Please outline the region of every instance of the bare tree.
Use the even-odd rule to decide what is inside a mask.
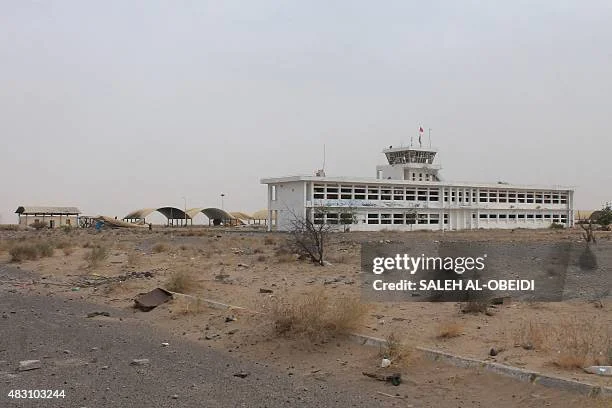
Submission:
[[[306,257],[314,263],[323,266],[325,263],[324,258],[325,250],[329,233],[338,227],[326,221],[326,214],[329,214],[329,208],[319,207],[312,210],[312,217],[306,216],[307,217],[299,216],[292,212],[292,215],[290,232],[295,249],[300,256]]]
[[[588,245],[591,241],[596,244],[596,240],[595,235],[593,229],[593,222],[592,217],[582,218],[580,212],[578,212],[578,220],[577,224],[584,230],[583,237]]]

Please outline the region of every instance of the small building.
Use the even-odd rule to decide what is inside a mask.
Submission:
[[[15,212],[19,217],[18,225],[29,226],[33,226],[33,224],[41,224],[49,228],[54,228],[64,226],[72,226],[77,227],[79,216],[81,213],[79,209],[75,207],[47,207],[19,206]]]

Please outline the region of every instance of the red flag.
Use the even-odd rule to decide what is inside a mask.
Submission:
[[[419,127],[419,133],[423,133],[424,131],[425,130],[421,127]]]

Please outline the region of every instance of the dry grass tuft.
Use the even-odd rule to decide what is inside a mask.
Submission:
[[[74,253],[74,248],[72,247],[64,247],[63,250],[63,252],[65,256],[69,256]]]
[[[330,337],[347,334],[357,326],[367,311],[367,306],[361,303],[356,298],[340,297],[331,299],[320,293],[308,293],[300,298],[275,303],[271,315],[276,333],[282,335],[304,337],[314,341],[327,341]]]
[[[453,338],[462,335],[464,331],[464,326],[456,322],[445,322],[441,323],[437,329],[437,338]]]
[[[166,243],[160,242],[158,243],[157,243],[152,247],[152,251],[155,253],[159,253],[166,252],[169,250],[169,246]]]
[[[273,245],[277,242],[272,238],[270,237],[266,237],[265,239],[264,237],[264,244],[267,245]]]
[[[541,323],[533,321],[524,321],[515,333],[515,344],[527,349],[532,349],[549,351],[552,355],[551,362],[558,367],[571,370],[591,365],[607,365],[612,364],[612,329],[601,322],[597,318],[587,319],[574,318],[563,319],[555,323]]]
[[[108,248],[104,246],[101,245],[97,246],[91,247],[91,251],[84,255],[84,259],[87,261],[90,268],[94,268],[100,266],[100,264],[108,258],[109,254]]]
[[[551,347],[556,353],[552,363],[561,368],[569,369],[580,368],[590,365],[608,365],[612,364],[612,328],[608,327],[595,319],[580,319],[575,317],[563,320],[554,328],[556,329],[550,339],[552,343]]]
[[[183,293],[188,293],[194,291],[198,287],[198,283],[194,278],[193,274],[187,272],[183,270],[179,270],[172,273],[166,282],[165,288],[170,291],[174,292]]]

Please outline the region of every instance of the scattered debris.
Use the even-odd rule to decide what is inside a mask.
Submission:
[[[240,263],[236,266],[238,267],[247,268],[251,267],[248,264]]]
[[[493,348],[491,348],[489,352],[489,355],[492,356],[497,356],[499,352],[497,349]]]
[[[235,321],[238,319],[233,315],[229,316],[228,315],[225,319],[225,322],[228,323],[234,321]]]
[[[394,398],[403,398],[405,397],[398,395],[400,394],[394,395],[393,395],[386,393],[378,391],[377,390],[377,394],[379,394],[387,397]]]
[[[234,373],[233,376],[241,378],[244,378],[248,376],[249,374],[247,372],[241,371],[240,372]]]
[[[162,347],[168,347],[169,345],[169,343],[167,342],[163,342],[161,343]]]
[[[511,298],[510,296],[502,296],[500,297],[495,297],[491,299],[490,300],[490,304],[493,305],[502,305],[507,304],[510,302]]]
[[[380,374],[364,372],[362,374],[371,378],[373,378],[380,381],[390,382],[395,386],[397,386],[401,384],[401,375],[400,373],[396,373],[389,375]]]
[[[273,290],[269,289],[261,288],[259,289],[259,293],[273,293]]]
[[[79,276],[77,280],[73,281],[72,284],[81,287],[95,287],[116,282],[123,282],[131,279],[148,278],[152,278],[155,276],[155,272],[160,271],[165,269],[163,268],[159,268],[149,271],[137,272],[133,272],[121,275],[115,276],[101,276],[97,274]]]
[[[42,368],[42,364],[40,360],[25,360],[19,362],[19,371],[28,371]]]
[[[391,364],[391,360],[386,356],[385,356],[382,358],[381,365],[382,368],[386,368],[390,366]]]
[[[534,347],[532,343],[530,342],[526,342],[521,344],[521,347],[526,350],[532,350]]]
[[[588,373],[595,374],[603,376],[612,376],[612,366],[592,366],[584,368],[584,371]]]
[[[145,312],[147,312],[164,303],[173,298],[172,293],[166,290],[159,288],[157,288],[147,293],[141,293],[134,299],[135,307]]]
[[[174,399],[178,399],[179,396],[177,394],[173,394],[171,398]]]
[[[149,359],[133,359],[130,364],[130,365],[137,366],[142,366],[149,365],[150,361]]]
[[[339,277],[335,277],[333,278],[326,278],[323,283],[325,285],[327,285],[335,283],[341,282],[341,278]]]
[[[87,318],[93,318],[91,317],[101,316],[110,317],[110,313],[109,312],[105,312],[95,311],[97,312],[92,312],[87,314]]]

